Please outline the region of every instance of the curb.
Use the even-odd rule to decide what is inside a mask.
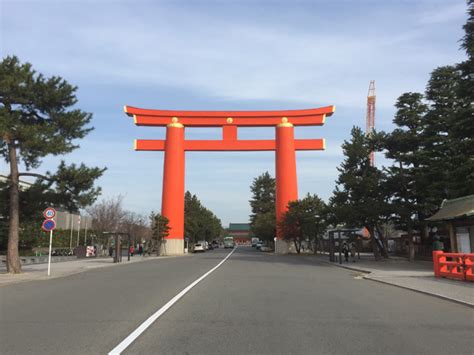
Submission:
[[[431,296],[445,300],[455,303],[470,307],[470,308],[474,308],[474,304],[456,299],[450,297],[435,293],[425,291],[405,286],[394,284],[387,281],[385,281],[378,279],[374,279],[369,276],[371,275],[367,275],[362,277],[364,278],[364,279],[384,284],[389,285],[408,290]]]
[[[445,300],[455,303],[470,307],[470,308],[474,308],[474,304],[464,301],[456,299],[436,293],[434,293],[396,284],[386,281],[378,279],[371,278],[370,275],[374,272],[358,268],[335,264],[323,260],[319,260],[322,262],[336,267],[343,268],[349,270],[361,272],[367,274],[363,276],[363,279],[381,283],[384,284],[412,291],[431,296]]]

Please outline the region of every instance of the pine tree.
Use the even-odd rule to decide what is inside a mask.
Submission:
[[[322,237],[327,227],[327,205],[316,195],[312,195],[308,194],[305,198],[295,201],[291,201],[279,224],[280,230],[284,239],[293,243],[298,254],[300,253],[303,243],[307,241],[316,246],[318,240]]]
[[[414,260],[414,247],[413,240],[414,230],[420,228],[420,223],[429,210],[426,201],[426,195],[431,183],[428,176],[424,173],[425,155],[424,157],[425,143],[423,139],[425,128],[425,117],[428,107],[423,102],[423,95],[419,93],[405,93],[399,97],[396,104],[397,112],[393,121],[398,128],[383,137],[383,145],[386,157],[393,160],[394,164],[386,169],[387,173],[385,186],[386,194],[391,196],[390,205],[391,218],[399,228],[407,231],[409,244],[409,259]]]
[[[8,219],[9,223],[7,261],[7,270],[11,273],[21,273],[21,266],[19,256],[20,197],[19,180],[20,176],[34,176],[50,183],[64,198],[72,209],[94,201],[101,190],[93,187],[93,181],[103,174],[104,169],[70,166],[61,163],[57,173],[44,176],[29,172],[19,172],[20,161],[28,170],[39,167],[42,158],[48,155],[61,155],[76,150],[75,140],[83,138],[93,129],[88,126],[93,116],[78,109],[71,109],[77,102],[75,94],[77,88],[70,85],[64,79],[55,76],[47,78],[40,74],[36,74],[29,63],[21,64],[16,56],[5,58],[0,64],[0,154],[10,164],[9,189],[9,208]]]
[[[425,173],[430,177],[431,185],[431,189],[428,195],[429,199],[434,208],[440,205],[443,199],[458,197],[455,191],[459,176],[456,176],[456,167],[464,163],[466,157],[459,154],[459,143],[454,134],[454,129],[456,126],[456,119],[459,115],[460,99],[458,94],[460,77],[458,70],[453,66],[445,66],[435,69],[432,73],[428,83],[425,96],[428,101],[429,109],[425,117],[425,129],[424,133],[425,149],[425,159],[430,163],[425,166]]]
[[[345,158],[338,170],[340,174],[337,181],[337,185],[333,195],[330,200],[332,212],[338,222],[343,223],[349,227],[364,227],[368,230],[375,257],[379,259],[381,254],[385,257],[389,257],[383,242],[383,236],[379,234],[379,240],[376,239],[376,232],[384,218],[388,208],[387,199],[382,186],[383,182],[383,173],[375,167],[370,164],[369,154],[372,149],[366,136],[359,127],[353,127],[351,134],[351,141],[345,141],[342,146]]]
[[[252,197],[250,201],[251,211],[250,219],[251,229],[251,233],[262,240],[272,242],[276,234],[275,196],[276,181],[267,171],[254,179],[250,189],[252,193]]]
[[[456,142],[456,155],[463,158],[458,159],[463,161],[455,166],[452,175],[456,178],[455,182],[451,187],[451,192],[453,196],[457,197],[474,194],[474,103],[474,4],[474,0],[468,1],[468,20],[464,26],[465,34],[462,40],[461,48],[465,50],[468,58],[457,66],[459,76],[458,91],[459,104],[452,131],[453,138]]]

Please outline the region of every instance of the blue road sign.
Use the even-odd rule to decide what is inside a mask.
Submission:
[[[56,226],[56,222],[54,220],[50,219],[46,220],[45,220],[42,225],[42,229],[45,231],[49,231],[54,230]]]

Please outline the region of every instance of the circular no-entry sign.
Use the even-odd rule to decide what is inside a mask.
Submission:
[[[46,208],[43,212],[44,217],[47,219],[51,219],[55,217],[56,215],[56,210],[54,208],[48,207],[50,208]]]
[[[51,219],[48,219],[43,222],[42,227],[43,230],[48,232],[49,231],[54,230],[56,226],[56,222],[55,221]]]

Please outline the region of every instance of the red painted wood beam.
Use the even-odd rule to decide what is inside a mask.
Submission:
[[[237,126],[253,126],[257,127],[268,126],[275,126],[281,123],[282,117],[287,117],[289,122],[296,126],[319,125],[324,124],[326,117],[332,115],[335,110],[335,106],[330,106],[319,108],[299,110],[263,111],[185,111],[163,110],[154,110],[142,109],[129,106],[125,106],[124,109],[127,115],[134,117],[135,124],[141,126],[165,126],[170,123],[173,117],[177,117],[180,123],[185,126],[204,127],[214,127],[225,126],[231,124]],[[231,122],[228,121],[231,117]]]
[[[276,148],[275,140],[186,140],[184,143],[184,150],[187,151],[274,151]],[[135,150],[140,151],[164,151],[166,142],[165,140],[135,140]],[[295,142],[295,150],[325,150],[325,139],[297,139]]]

